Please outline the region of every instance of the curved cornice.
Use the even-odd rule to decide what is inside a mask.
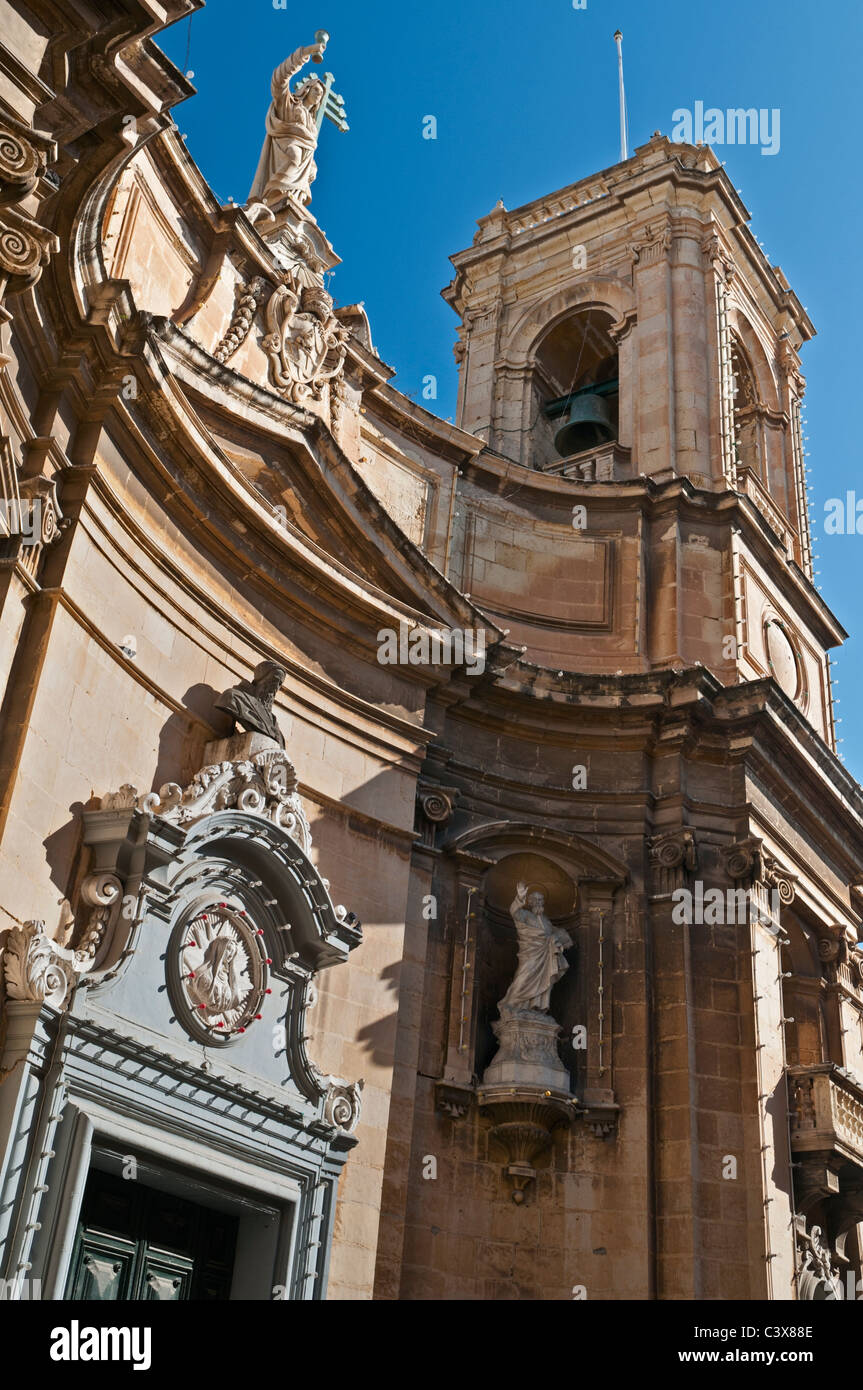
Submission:
[[[500,820],[473,827],[447,841],[443,849],[448,854],[467,853],[496,860],[518,851],[541,853],[544,849],[564,856],[569,863],[571,871],[577,872],[581,878],[610,882],[620,887],[628,880],[628,871],[625,865],[594,843],[578,835],[526,822]]]

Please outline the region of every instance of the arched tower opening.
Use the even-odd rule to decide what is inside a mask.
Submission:
[[[535,349],[531,399],[533,427],[531,460],[534,467],[543,468],[559,461],[614,442],[618,436],[619,386],[618,350],[610,331],[614,319],[608,311],[592,305],[580,307],[552,326]]]

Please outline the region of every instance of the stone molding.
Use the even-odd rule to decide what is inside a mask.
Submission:
[[[0,121],[0,296],[19,293],[37,282],[51,255],[58,251],[60,244],[57,236],[15,206],[34,191],[54,154],[53,143],[29,130],[7,114]]]
[[[723,848],[728,875],[737,882],[777,892],[781,903],[787,906],[794,902],[796,876],[783,868],[775,856],[763,849],[763,842],[759,837],[751,836]]]

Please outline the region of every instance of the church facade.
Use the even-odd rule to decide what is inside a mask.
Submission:
[[[0,558],[0,1274],[8,1296],[65,1299],[823,1300],[855,1296],[863,1269],[863,792],[836,757],[829,653],[846,635],[814,586],[805,487],[800,349],[815,331],[797,296],[751,235],[746,208],[711,150],[655,136],[625,161],[526,206],[483,215],[444,295],[457,317],[458,425],[437,418],[394,389],[362,306],[335,306],[324,283],[339,258],[310,210],[320,123],[345,124],[320,33],[275,68],[262,156],[246,206],[221,206],[180,138],[170,112],[192,89],[158,47],[159,28],[197,5],[117,0],[100,8],[6,3],[0,55]]]

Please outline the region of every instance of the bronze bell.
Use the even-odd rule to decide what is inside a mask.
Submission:
[[[613,441],[615,434],[608,398],[587,392],[574,398],[554,436],[554,445],[562,458]]]

